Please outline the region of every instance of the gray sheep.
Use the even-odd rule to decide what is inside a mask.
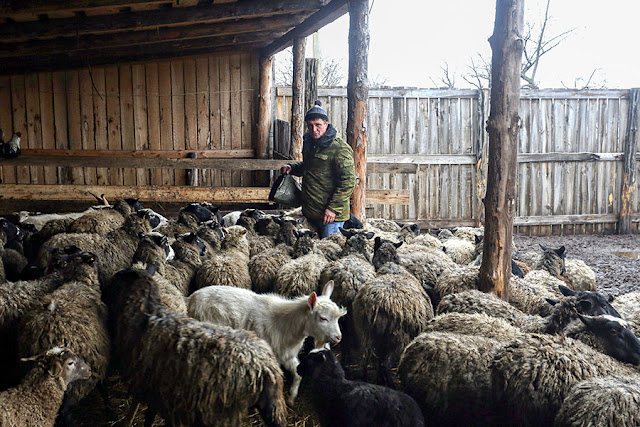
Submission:
[[[67,387],[71,382],[88,379],[91,375],[91,371],[88,365],[74,353],[66,349],[55,347],[45,353],[23,360],[25,362],[33,362],[34,365],[20,385],[0,393],[0,425],[16,427],[31,427],[36,426],[53,427]]]
[[[37,305],[24,315],[19,326],[18,345],[19,353],[23,358],[39,354],[55,346],[63,345],[83,358],[91,368],[92,374],[90,379],[71,385],[67,391],[61,412],[65,416],[69,416],[68,410],[89,394],[97,384],[105,379],[109,360],[110,346],[106,322],[107,310],[101,299],[100,284],[98,280],[98,262],[94,254],[85,251],[65,256],[64,284],[41,300],[41,304]]]
[[[259,293],[264,293],[273,292],[275,285],[278,273],[281,267],[291,260],[291,256],[292,248],[281,244],[276,247],[255,255],[250,260],[248,266],[252,284],[252,291]]]
[[[136,212],[143,208],[137,198],[128,198],[124,199],[117,199],[113,206],[91,211],[72,221],[67,228],[67,232],[72,233],[81,233],[98,234],[103,235],[120,228],[124,223],[126,217],[132,213]]]
[[[398,258],[395,244],[376,237],[373,261],[379,275],[360,289],[357,293],[353,303],[354,320],[362,339],[363,348],[373,351],[378,361],[378,383],[393,386],[394,382],[391,373],[392,367],[397,364],[402,351],[412,339],[423,331],[426,324],[433,316],[433,308],[427,294],[418,281],[396,262]]]
[[[638,410],[640,402],[640,379],[636,377],[631,378],[619,376],[592,377],[575,385],[566,396],[558,413],[555,418],[554,425],[558,427],[596,427],[605,426],[628,427],[636,426],[640,417]]]
[[[129,389],[135,398],[148,405],[147,420],[157,411],[170,425],[192,425],[196,423],[207,425],[239,425],[251,407],[257,407],[262,417],[268,425],[285,426],[286,408],[283,393],[283,374],[270,346],[253,333],[215,325],[172,313],[159,303],[157,286],[149,274],[141,270],[127,269],[117,273],[103,291],[109,310],[109,325],[115,351],[115,363],[129,383]]]

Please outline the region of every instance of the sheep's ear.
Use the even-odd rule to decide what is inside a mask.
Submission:
[[[565,296],[573,296],[577,294],[575,291],[566,286],[562,285],[558,285],[558,287],[561,293]]]
[[[155,275],[156,272],[157,274],[158,269],[158,265],[154,263],[151,263],[147,265],[146,270],[151,276]]]
[[[483,240],[483,236],[479,235],[475,235],[475,244],[478,244],[482,242]]]
[[[555,251],[558,255],[563,256],[565,253],[565,246],[562,246],[556,250]]]
[[[548,248],[541,244],[539,244],[540,248],[544,251],[547,251],[548,249]]]
[[[20,358],[19,361],[25,363],[35,361],[38,359],[39,355],[36,355],[31,357],[25,358]]]
[[[333,280],[329,280],[324,286],[323,288],[322,295],[328,297],[329,299],[334,289],[334,282]]]
[[[374,243],[374,251],[377,251],[378,249],[381,245],[381,241],[380,237],[376,237]]]
[[[164,246],[168,244],[168,237],[163,235],[161,238],[160,243],[163,247]]]
[[[394,243],[395,248],[398,248],[403,245],[404,241],[401,241],[397,243]]]
[[[140,231],[138,234],[138,238],[140,239],[144,238],[145,234],[144,232]]]
[[[374,232],[366,232],[365,234],[364,232],[364,236],[369,240],[373,238],[374,236]]]
[[[558,304],[559,302],[560,301],[556,299],[546,298],[544,299],[550,304],[554,306]]]
[[[342,235],[348,238],[350,237],[350,233],[348,231],[341,227],[339,227],[339,230]]]
[[[594,318],[591,316],[585,315],[578,313],[577,314],[578,316],[582,322],[586,325],[590,331],[594,322]]]
[[[275,223],[279,224],[277,225],[282,225],[284,222],[283,218],[279,217],[274,217],[273,219]]]
[[[316,305],[317,301],[317,294],[314,292],[312,292],[309,297],[307,303],[310,310],[311,311],[313,311]]]
[[[314,238],[318,237],[318,233],[313,231],[310,233],[310,237],[313,238]]]
[[[298,218],[296,221],[297,224],[304,224],[302,223],[306,222],[307,218],[303,216],[303,217]]]
[[[608,297],[608,302],[611,303],[614,301],[615,298],[611,293]]]

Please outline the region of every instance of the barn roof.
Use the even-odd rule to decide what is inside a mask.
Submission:
[[[347,12],[348,1],[344,0],[63,0],[3,0],[0,5],[0,74],[4,74],[89,66],[242,49],[261,49],[264,56],[269,56],[289,46],[296,37],[307,36]]]

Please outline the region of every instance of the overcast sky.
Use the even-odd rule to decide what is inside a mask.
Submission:
[[[386,85],[401,86],[435,87],[431,79],[438,81],[442,73],[440,67],[447,61],[450,71],[455,72],[456,87],[469,87],[461,77],[472,57],[481,52],[488,60],[492,53],[487,40],[493,31],[496,0],[371,0],[370,26],[369,77],[374,80],[386,79]],[[640,56],[637,48],[640,37],[637,20],[640,15],[640,0],[552,0],[550,10],[551,20],[547,33],[553,35],[575,28],[574,32],[561,44],[541,59],[537,77],[541,88],[573,87],[575,78],[588,78],[592,71],[597,68],[596,80],[605,81],[608,88],[623,88],[640,87]],[[321,30],[320,37],[322,56],[342,60],[346,74],[348,59],[348,14]],[[542,22],[546,0],[525,0],[525,21]]]

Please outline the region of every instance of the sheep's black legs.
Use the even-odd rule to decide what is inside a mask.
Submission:
[[[105,407],[106,416],[109,421],[116,421],[118,418],[116,413],[113,407],[109,396],[108,389],[108,379],[106,378],[97,384],[98,390],[103,400]]]

